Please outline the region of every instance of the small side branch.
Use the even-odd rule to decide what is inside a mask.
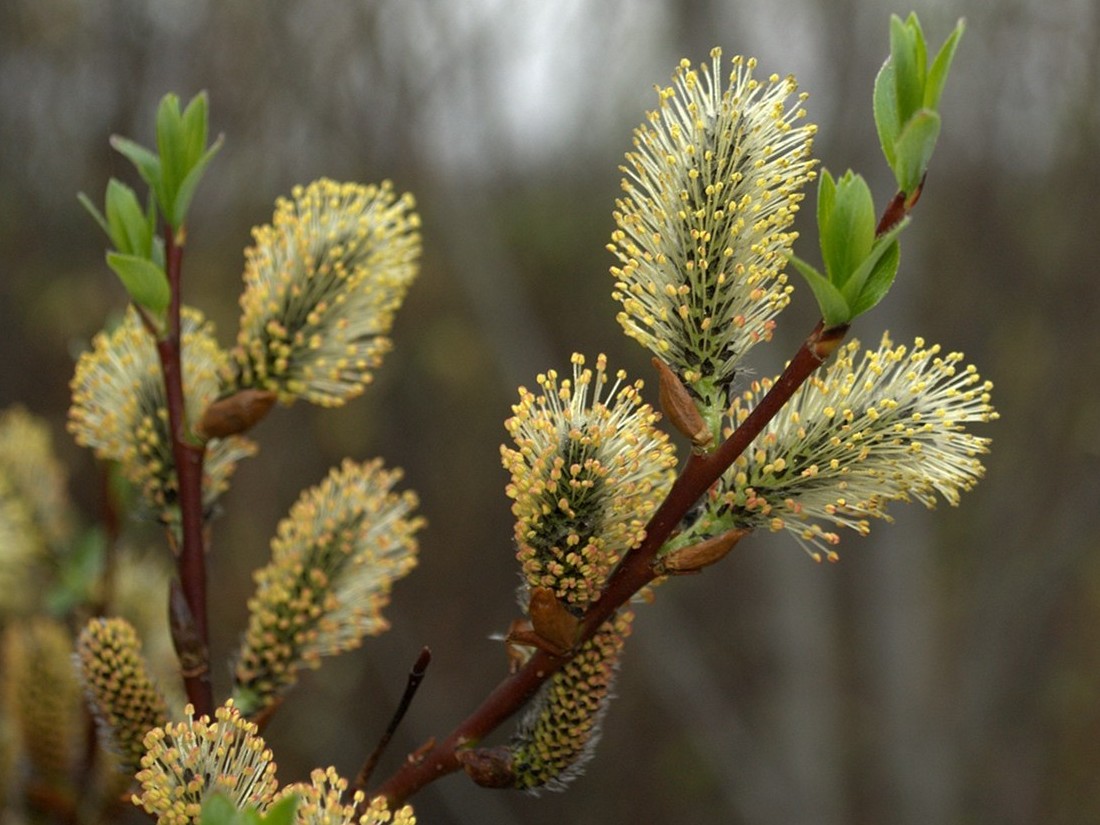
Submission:
[[[377,745],[362,767],[354,783],[354,789],[361,790],[365,788],[381,757],[408,710],[423,679],[431,659],[430,648],[424,647],[409,672],[404,692],[390,722]]]

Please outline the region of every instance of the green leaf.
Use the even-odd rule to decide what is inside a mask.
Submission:
[[[173,94],[165,95],[158,108],[156,129],[162,184],[156,191],[158,202],[168,225],[176,230],[183,225],[195,190],[207,165],[222,144],[220,138],[211,146],[207,148],[208,126],[208,107],[206,93],[201,93],[192,98],[181,115],[179,97]]]
[[[879,303],[885,296],[894,282],[900,261],[900,244],[895,240],[888,244],[870,272],[865,284],[857,299],[852,304],[852,318],[857,317],[867,312]]]
[[[789,259],[806,281],[814,295],[817,301],[824,322],[827,327],[848,323],[853,316],[845,299],[839,289],[810,264],[793,255]]]
[[[266,815],[261,815],[256,806],[249,806],[242,810],[237,809],[232,801],[224,793],[215,793],[203,802],[200,825],[293,825],[299,800],[298,796],[292,794],[280,800],[269,809]]]
[[[893,64],[887,58],[876,77],[874,86],[873,107],[874,117],[883,153],[890,168],[894,168],[896,155],[894,147],[900,128],[897,110],[897,99]]]
[[[217,793],[212,795],[203,802],[200,825],[233,825],[237,815],[237,809],[229,798],[225,794]]]
[[[294,795],[289,795],[281,800],[270,808],[263,820],[264,825],[291,825],[295,820],[295,816],[299,800],[298,796]]]
[[[115,252],[108,252],[107,263],[119,277],[131,298],[137,304],[150,310],[159,315],[164,313],[170,301],[170,292],[167,277],[161,268],[151,260],[134,255]]]
[[[158,196],[158,200],[162,200],[159,194],[163,187],[162,180],[161,163],[157,155],[134,141],[115,135],[110,138],[110,142],[113,147],[131,161],[143,179]]]
[[[914,51],[914,61],[917,72],[917,79],[922,90],[925,86],[927,69],[927,54],[926,39],[919,21],[915,12],[911,12],[906,21],[906,25],[909,29]]]
[[[176,193],[187,171],[187,165],[184,149],[185,144],[178,97],[174,94],[166,94],[159,105],[156,118],[156,141],[163,171],[164,189],[161,207],[169,224],[174,227],[179,226],[173,209]]]
[[[183,114],[182,127],[182,133],[184,144],[184,155],[188,170],[192,169],[202,157],[206,148],[208,136],[208,99],[205,92],[200,92],[190,101]]]
[[[929,71],[924,92],[924,107],[934,110],[938,110],[939,102],[953,61],[957,46],[965,30],[965,21],[961,18],[939,51]]]
[[[209,162],[221,147],[224,139],[220,136],[191,169],[180,185],[173,208],[174,212],[178,219],[179,223],[183,222],[190,205],[195,190],[202,177]]]
[[[920,184],[928,168],[941,127],[941,118],[935,111],[923,109],[913,115],[905,125],[896,142],[896,162],[895,173],[899,188],[907,194],[911,194]]]
[[[108,183],[106,199],[106,209],[107,219],[111,229],[110,236],[117,251],[147,258],[150,254],[155,226],[151,225],[134,192],[130,187],[113,178]]]
[[[890,40],[891,58],[894,68],[898,118],[899,122],[904,123],[920,106],[923,99],[923,79],[924,65],[917,66],[917,57],[916,34],[908,22],[903,22],[896,15],[891,17],[890,26]]]
[[[852,317],[856,317],[855,307],[861,303],[866,286],[874,273],[902,230],[908,225],[909,219],[905,218],[883,235],[875,239],[872,249],[846,283],[841,287],[841,291],[848,305],[853,311]]]
[[[831,221],[836,198],[836,185],[835,180],[827,169],[822,168],[818,188],[817,211],[817,221],[819,229],[828,226]]]
[[[826,223],[819,225],[821,250],[828,280],[840,289],[862,261],[868,256],[874,242],[876,221],[873,200],[868,186],[862,177],[849,170],[836,183],[832,209],[825,212]]]

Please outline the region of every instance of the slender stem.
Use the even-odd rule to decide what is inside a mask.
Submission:
[[[362,767],[353,786],[357,791],[365,788],[377,764],[409,708],[425,675],[432,656],[428,647],[424,647],[410,670],[402,697],[390,721],[379,742]]]
[[[205,655],[208,639],[202,487],[204,445],[193,443],[189,435],[182,374],[181,331],[180,315],[182,247],[177,244],[173,227],[167,227],[164,234],[166,267],[171,296],[167,319],[168,325],[167,334],[156,342],[163,370],[173,455],[176,469],[181,533],[177,559],[178,575],[193,625],[193,633],[201,642],[202,656],[198,663],[192,662],[182,669],[186,693],[197,715],[213,715],[213,701],[208,662]]]
[[[835,349],[846,333],[847,327],[824,329],[819,323],[769,391],[740,426],[714,452],[704,455],[692,454],[666,498],[646,526],[646,535],[641,545],[629,554],[612,575],[599,599],[586,612],[581,624],[581,635],[574,651],[637,592],[658,576],[653,567],[658,551],[694,504],[746,448],[812,373]],[[457,726],[446,739],[404,765],[379,787],[377,793],[385,796],[394,804],[399,804],[428,783],[461,767],[455,752],[479,741],[519,710],[549,677],[569,660],[569,656],[559,657],[539,649],[523,668],[500,683],[473,713]]]

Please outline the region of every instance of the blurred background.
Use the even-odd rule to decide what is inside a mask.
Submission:
[[[1096,206],[1100,141],[1100,5],[1092,0],[913,0],[899,7],[873,0],[561,0],[244,2],[240,0],[4,0],[0,19],[0,407],[19,402],[50,421],[87,519],[95,519],[97,476],[91,454],[74,447],[64,428],[73,358],[126,298],[103,262],[104,238],[74,198],[81,189],[99,203],[109,175],[138,182],[106,140],[116,132],[150,143],[156,102],[166,92],[210,91],[213,130],[227,139],[191,210],[184,299],[215,319],[223,346],[234,341],[243,249],[280,194],[320,176],[368,182],[388,178],[416,195],[423,218],[424,264],[393,331],[396,346],[364,397],[335,412],[299,406],[274,413],[256,431],[262,453],[241,465],[214,532],[215,655],[229,656],[244,625],[251,570],[266,560],[268,536],[298,493],[346,455],[403,466],[428,518],[418,569],[395,587],[391,631],[305,679],[266,730],[286,782],[321,765],[353,776],[387,722],[421,645],[433,649],[433,666],[380,772],[428,738],[446,734],[504,674],[504,651],[488,638],[516,617],[511,522],[498,451],[517,386],[582,350],[649,379],[648,355],[618,330],[607,251],[623,151],[680,57],[704,61],[711,46],[758,57],[763,73],[796,74],[820,129],[814,152],[834,174],[851,167],[867,176],[881,205],[892,193],[869,111],[873,78],[887,51],[888,14],[915,9],[936,48],[961,15],[969,22],[943,103],[944,131],[904,251],[897,287],[852,333],[873,344],[887,327],[900,343],[919,335],[965,353],[993,383],[1001,420],[981,430],[994,439],[986,479],[955,508],[895,507],[896,523],[843,539],[839,564],[815,566],[787,536],[755,536],[705,575],[670,582],[639,615],[596,761],[566,793],[532,797],[480,789],[452,775],[414,798],[422,823],[1000,823],[1100,821],[1100,352]],[[799,287],[772,346],[753,350],[754,369],[772,375],[817,320],[808,290]],[[800,255],[816,258],[811,208],[802,214]],[[228,666],[214,672],[219,688],[228,688]]]

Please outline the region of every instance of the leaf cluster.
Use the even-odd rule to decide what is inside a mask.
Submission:
[[[162,323],[170,301],[170,291],[165,266],[163,242],[157,237],[158,210],[167,226],[177,235],[177,243],[182,242],[184,221],[196,188],[209,162],[221,146],[221,136],[208,146],[208,102],[205,92],[193,98],[181,114],[178,95],[165,95],[159,106],[156,121],[157,153],[129,139],[116,135],[111,137],[111,145],[133,163],[150,190],[147,204],[143,209],[133,189],[114,178],[108,182],[104,210],[100,211],[83,192],[78,195],[79,201],[102,228],[115,248],[107,253],[107,263],[119,278],[131,299]]]
[[[849,170],[837,180],[824,169],[819,182],[817,218],[824,274],[800,257],[791,256],[791,262],[807,282],[819,305],[826,327],[842,327],[877,305],[891,288],[901,259],[897,237],[907,224],[906,213],[916,202],[942,125],[938,107],[959,39],[964,31],[964,22],[960,20],[929,66],[925,36],[914,12],[904,21],[894,14],[890,26],[890,54],[875,80],[873,109],[883,153],[896,179],[898,192],[885,224],[876,224],[876,212],[869,186],[862,176]]]

